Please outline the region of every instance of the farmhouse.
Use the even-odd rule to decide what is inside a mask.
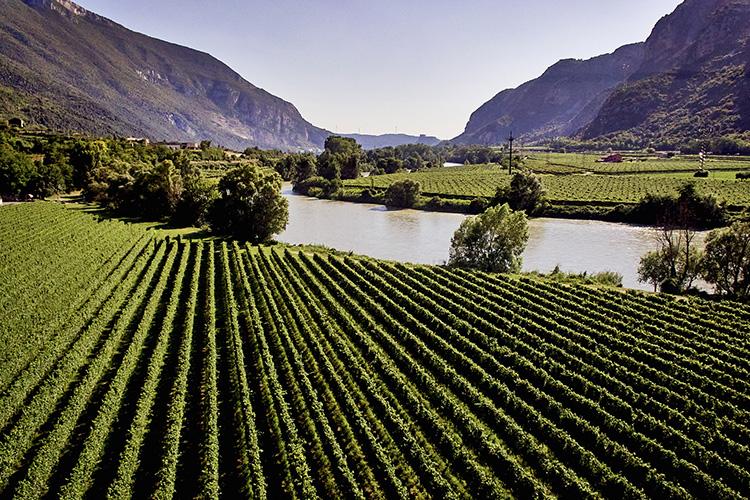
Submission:
[[[623,158],[621,154],[617,153],[613,153],[606,156],[601,157],[597,162],[604,163],[618,163],[623,161]]]
[[[155,145],[161,145],[165,146],[170,149],[175,150],[187,149],[188,150],[195,150],[200,149],[200,144],[193,142],[160,142]]]
[[[135,144],[139,144],[143,146],[147,146],[150,144],[150,140],[147,138],[128,137],[126,140],[131,143]]]

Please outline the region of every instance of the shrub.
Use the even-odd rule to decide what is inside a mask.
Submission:
[[[468,208],[470,213],[475,214],[479,214],[483,212],[487,209],[487,203],[485,199],[481,198],[475,198],[471,200]]]
[[[411,208],[419,198],[421,194],[421,185],[417,182],[410,179],[395,182],[389,186],[385,193],[384,197],[386,205],[391,207],[406,208]]]
[[[439,196],[435,196],[429,200],[425,206],[428,210],[439,210],[445,207],[445,201],[441,198]]]
[[[337,194],[341,189],[343,185],[341,180],[339,179],[328,180],[320,176],[314,176],[295,184],[293,190],[298,193],[310,196],[322,198],[330,198]]]

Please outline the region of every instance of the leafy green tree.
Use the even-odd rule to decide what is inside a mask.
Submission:
[[[513,176],[509,188],[505,188],[499,187],[493,200],[492,204],[495,205],[507,202],[513,210],[524,210],[531,215],[537,208],[543,204],[546,192],[540,180],[533,172],[526,170],[519,170]]]
[[[477,268],[484,271],[497,272],[519,272],[522,267],[522,255],[528,239],[528,225],[525,213],[521,211],[514,211],[506,204],[494,206],[477,216],[465,218],[455,232],[451,241],[448,264],[452,266]]]
[[[639,267],[637,271],[638,277],[638,281],[642,283],[651,283],[654,287],[655,293],[658,288],[669,276],[669,265],[663,257],[662,251],[651,251],[641,257]]]
[[[358,144],[354,138],[347,138],[336,135],[331,135],[325,140],[324,149],[332,154],[351,155],[349,154],[359,155],[361,151],[361,145]]]
[[[136,212],[150,219],[156,220],[169,216],[173,213],[181,195],[183,186],[182,177],[180,172],[171,160],[165,160],[150,168],[144,169],[137,173],[135,189],[136,200],[133,207]]]
[[[403,164],[406,169],[413,171],[419,170],[424,167],[424,162],[420,155],[416,154],[415,156],[411,156],[406,159]]]
[[[149,168],[150,165],[140,163],[135,165],[115,159],[107,165],[92,170],[89,174],[89,181],[83,189],[84,196],[87,200],[97,202],[107,208],[132,212],[135,183],[134,173]]]
[[[106,142],[102,140],[98,140],[88,141],[81,139],[75,143],[70,152],[70,163],[73,167],[73,187],[78,188],[84,188],[88,182],[90,173],[95,169],[99,168],[109,163],[110,159],[109,148]]]
[[[5,194],[17,196],[23,195],[28,193],[32,183],[37,175],[37,167],[27,154],[15,151],[8,146],[3,145],[0,149],[0,194]]]
[[[303,153],[305,154],[289,155],[286,160],[294,163],[289,168],[291,174],[291,182],[295,185],[307,179],[318,175],[317,161],[315,156],[310,153]]]
[[[418,201],[421,194],[421,183],[409,179],[395,182],[388,187],[384,196],[385,204],[391,207],[406,208],[410,208]]]
[[[659,249],[645,254],[641,259],[638,270],[638,278],[640,282],[654,284],[656,290],[657,285],[663,293],[679,293],[690,288],[696,279],[700,276],[703,263],[703,252],[694,247],[695,230],[686,227],[678,228],[671,226],[663,226],[657,230],[657,239],[659,243]]]
[[[359,178],[361,174],[362,167],[359,154],[351,154],[344,158],[341,163],[340,170],[340,174],[342,179],[354,179]]]
[[[45,198],[53,195],[67,192],[70,175],[69,165],[65,163],[57,163],[35,162],[36,174],[28,184],[26,188],[36,196],[41,198]]]
[[[318,175],[330,180],[338,178],[346,179],[359,177],[361,168],[360,164],[363,154],[360,145],[352,138],[345,138],[333,135],[327,138],[325,142],[325,151],[317,158],[318,168]]]
[[[219,198],[218,184],[215,180],[205,178],[199,175],[192,175],[184,178],[181,197],[176,206],[172,218],[172,222],[179,226],[192,226],[201,227],[210,223],[209,219],[215,200]]]
[[[697,192],[693,183],[683,185],[677,197],[658,197],[649,195],[639,203],[637,211],[646,213],[655,219],[657,230],[658,250],[648,253],[642,257],[638,272],[640,282],[651,283],[666,293],[679,293],[691,287],[702,271],[704,253],[693,245],[697,228],[715,224],[723,220],[722,208],[714,196],[702,196]]]
[[[681,187],[677,196],[647,194],[629,213],[625,220],[640,223],[678,228],[691,228],[691,229],[721,226],[726,221],[723,208],[714,195],[703,195],[698,192],[694,183],[688,182]]]
[[[317,159],[318,175],[328,180],[339,179],[341,178],[341,166],[344,155],[332,153],[326,149]]]
[[[329,199],[333,197],[342,189],[343,185],[342,181],[337,178],[330,180],[320,176],[314,176],[316,177],[311,177],[295,185],[294,191],[298,193],[310,196]]]
[[[278,173],[265,171],[252,164],[245,164],[229,171],[219,182],[219,197],[214,204],[212,220],[212,227],[219,232],[230,235],[240,240],[259,243],[269,240],[273,235],[282,232],[288,221],[288,202],[281,194],[282,181]]]
[[[395,173],[403,168],[403,164],[402,160],[394,158],[379,158],[377,162],[376,168],[381,169],[387,174]]]
[[[705,256],[702,276],[709,283],[714,285],[717,293],[726,295],[735,298],[746,298],[750,292],[750,223],[744,222],[736,222],[730,227],[711,231],[706,241]]]

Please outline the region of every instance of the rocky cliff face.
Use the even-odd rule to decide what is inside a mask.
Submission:
[[[641,65],[643,54],[643,42],[622,47],[613,53],[586,60],[565,59],[550,67],[543,75],[514,89],[502,91],[472,114],[463,134],[451,141],[458,144],[499,144],[504,142],[511,131],[517,136],[530,140],[569,135],[593,119],[603,103],[616,86],[626,81]]]
[[[214,143],[237,149],[253,146],[266,148],[301,149],[321,148],[328,133],[304,120],[294,106],[247,82],[228,67],[210,55],[133,32],[107,19],[92,13],[67,0],[1,0],[3,14],[0,18],[0,92],[4,97],[0,113],[24,117],[29,121],[59,129],[70,129],[102,135],[136,135],[158,140],[197,141],[210,138]]]
[[[584,139],[621,134],[626,134],[654,143],[681,141],[698,138],[705,138],[746,131],[750,128],[750,72],[748,42],[750,38],[750,0],[687,0],[672,13],[658,22],[645,44],[643,64],[627,83],[609,96],[594,120],[580,130],[578,136]]]
[[[623,47],[611,54],[584,61],[562,61],[551,67],[539,78],[514,89],[503,91],[473,113],[464,133],[453,141],[460,143],[502,144],[510,131],[529,140],[572,135],[583,140],[621,135],[634,138],[636,142],[662,144],[750,130],[750,51],[747,46],[750,39],[750,0],[686,0],[670,14],[658,21],[645,43]]]

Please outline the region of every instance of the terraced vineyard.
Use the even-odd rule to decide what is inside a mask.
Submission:
[[[126,498],[554,498],[750,498],[750,308],[735,304],[677,300],[634,292],[600,291],[527,279],[289,251],[243,247],[234,243],[169,241],[117,222],[99,222],[81,211],[39,202],[0,209],[0,272],[6,285],[0,292],[0,376],[0,497]]]

